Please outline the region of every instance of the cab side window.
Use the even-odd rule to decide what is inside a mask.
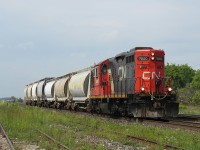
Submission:
[[[132,56],[127,56],[126,59],[126,64],[133,62],[134,62],[134,55],[130,55]]]
[[[105,75],[107,72],[107,65],[105,64],[103,64],[101,70],[103,75]]]
[[[95,67],[94,76],[94,77],[98,78],[98,67]]]

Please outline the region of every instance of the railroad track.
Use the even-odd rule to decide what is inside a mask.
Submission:
[[[113,132],[117,135],[122,135],[126,137],[128,139],[142,143],[152,145],[157,145],[162,147],[167,150],[170,149],[180,150],[184,150],[184,148],[182,148],[175,146],[167,144],[162,144],[156,141],[150,140],[145,138],[132,135],[124,134],[116,132]],[[97,129],[96,126],[86,125],[81,123],[77,123],[77,124],[86,126],[95,130]],[[103,129],[100,129],[105,132],[110,132]]]
[[[159,145],[163,147],[163,148],[167,150],[167,149],[171,149],[184,150],[183,148],[178,147],[167,144],[161,144],[156,141],[151,140],[139,137],[130,135],[125,136],[129,139],[135,140],[140,142],[149,144],[154,145]]]
[[[167,123],[179,126],[188,127],[189,128],[198,129],[200,132],[200,122],[196,122],[186,121],[176,121],[172,120],[174,121],[170,121]]]
[[[145,144],[156,145],[162,146],[165,149],[178,149],[183,150],[185,149],[176,146],[170,145],[166,143],[167,144],[160,143],[156,141],[151,140],[143,138],[143,137],[134,136],[134,135],[123,134],[126,138],[132,140],[140,142]],[[110,115],[91,114],[90,114],[83,112],[71,112],[67,110],[68,111],[64,110],[54,109],[52,110],[57,111],[63,113],[74,113],[82,115],[86,115],[93,116],[93,115],[98,117],[107,118],[113,119],[117,121],[124,121],[124,118],[128,123],[132,123],[133,122],[132,118],[127,119],[127,118],[122,117],[110,118]],[[151,120],[146,120],[148,121],[161,123],[166,124],[173,124],[177,126],[181,124],[179,121],[179,123],[175,122],[172,123],[172,120],[171,122],[167,122]],[[42,131],[37,131],[39,132],[45,136],[52,141],[57,141],[51,137],[50,136],[46,134],[41,132]],[[95,126],[86,125],[81,123],[75,123],[77,124],[87,126],[87,127],[97,129],[97,127]],[[191,124],[194,124],[192,123],[186,122],[188,123],[181,126],[184,126],[194,128]],[[198,126],[195,128],[200,129],[200,127]],[[120,133],[114,132],[116,133],[114,134],[122,134]],[[70,149],[68,148],[63,148],[66,149]],[[145,120],[143,119],[143,121],[147,121]],[[54,143],[58,143],[60,142],[56,142]],[[109,131],[104,131],[107,132]]]
[[[162,125],[164,127],[180,128],[183,128],[191,131],[195,131],[196,133],[196,131],[200,132],[200,123],[195,122],[183,121],[179,121],[171,120],[167,121],[151,120],[145,120],[144,123],[148,123],[148,125]]]
[[[11,142],[6,133],[1,123],[0,124],[0,150],[15,150],[15,149],[12,142]]]
[[[196,115],[186,114],[179,114],[176,119],[182,120],[195,121],[200,121],[200,115]]]
[[[54,143],[61,149],[70,150],[70,148],[64,145],[49,135],[45,133],[40,130],[36,129],[36,131],[45,137],[50,141]]]
[[[106,119],[113,119],[113,120],[118,122],[122,122],[126,121],[128,123],[136,122],[145,123],[143,124],[148,123],[147,125],[162,125],[162,127],[171,128],[183,128],[190,131],[199,131],[200,133],[200,122],[193,122],[194,120],[193,118],[191,122],[190,120],[192,119],[190,117],[196,118],[200,117],[200,115],[189,115],[187,116],[191,119],[186,119],[188,121],[185,121],[181,119],[175,118],[171,118],[162,120],[154,119],[147,119],[143,118],[141,119],[137,119],[129,117],[128,118],[122,117],[113,116],[104,114],[94,114],[83,112],[78,112],[66,110],[54,109],[51,110],[57,111],[63,113],[73,113],[82,115],[95,116]],[[184,115],[179,115],[182,116]],[[184,116],[186,116],[185,114]]]

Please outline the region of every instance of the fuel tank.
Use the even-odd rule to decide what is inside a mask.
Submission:
[[[88,99],[88,95],[90,94],[90,81],[91,69],[81,72],[78,73],[72,76],[69,83],[69,90],[73,98],[73,100],[80,100],[78,101],[82,100],[83,101]]]
[[[55,97],[57,101],[64,101],[68,99],[70,95],[68,86],[70,77],[69,76],[61,78],[56,81],[54,89],[55,89]]]

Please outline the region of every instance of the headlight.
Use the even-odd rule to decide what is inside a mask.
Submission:
[[[151,57],[152,62],[155,58],[156,57]]]
[[[152,53],[150,54],[153,56],[156,54]]]
[[[168,92],[172,92],[172,88],[170,86],[168,89]]]
[[[143,87],[141,87],[141,91],[144,92],[145,90],[145,88]]]

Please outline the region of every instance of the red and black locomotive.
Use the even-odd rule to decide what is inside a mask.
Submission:
[[[37,81],[26,86],[24,91],[25,93],[24,99],[27,104],[43,106],[53,106],[59,108],[60,107],[73,110],[80,110],[80,109],[92,112],[126,116],[143,117],[173,117],[177,116],[179,109],[179,105],[176,100],[176,95],[172,90],[171,84],[172,80],[169,78],[165,77],[165,66],[164,64],[165,54],[163,50],[156,50],[150,47],[137,47],[127,52],[121,53],[112,58],[107,59],[94,66],[56,78],[47,79],[47,78]]]
[[[115,56],[114,58],[108,59],[100,63],[94,67],[93,74],[91,92],[91,104],[95,111],[99,111],[104,113],[108,113],[126,115],[130,115],[136,117],[153,117],[176,116],[178,113],[178,104],[176,101],[176,95],[172,93],[171,80],[170,78],[165,78],[165,69],[164,60],[165,54],[163,50],[155,50],[150,47],[137,47],[127,52],[125,52]],[[164,85],[167,81],[168,85]]]

